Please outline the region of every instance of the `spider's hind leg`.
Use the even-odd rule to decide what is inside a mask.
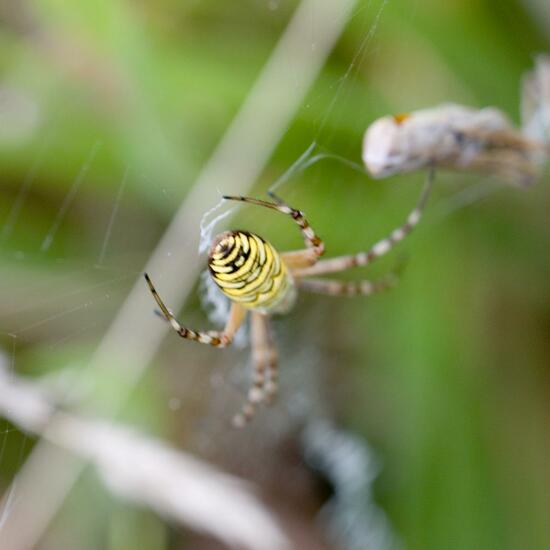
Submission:
[[[378,281],[362,280],[349,282],[330,279],[302,279],[298,281],[298,288],[307,292],[335,296],[368,296],[388,290],[395,286],[397,278],[394,274],[391,274]]]
[[[233,417],[233,425],[238,428],[242,428],[252,420],[256,413],[258,405],[264,402],[269,403],[273,398],[277,390],[276,373],[276,352],[270,336],[268,317],[257,312],[253,312],[251,316],[251,334],[252,356],[254,371],[253,386],[248,390],[247,400],[243,405],[240,412]]]

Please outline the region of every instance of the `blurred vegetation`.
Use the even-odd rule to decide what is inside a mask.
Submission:
[[[147,257],[242,102],[297,5],[287,0],[201,1],[98,0],[94,2],[49,0],[10,2],[0,2],[0,242],[2,285],[0,292],[0,339],[17,372],[40,377],[86,361],[142,268]],[[337,389],[323,393],[337,419],[373,444],[384,466],[376,486],[377,498],[402,542],[410,549],[542,549],[550,546],[550,430],[550,247],[548,178],[526,193],[507,187],[466,208],[451,212],[450,200],[465,187],[483,187],[487,182],[472,176],[440,174],[424,225],[392,257],[368,273],[378,275],[406,258],[406,269],[396,291],[369,299],[303,298],[296,313],[280,321],[279,347],[311,349],[336,359],[328,366]],[[550,31],[544,36],[521,0],[388,1],[373,29],[382,2],[359,1],[345,32],[253,192],[258,196],[315,141],[331,152],[359,163],[362,134],[369,123],[381,115],[452,101],[478,106],[493,105],[518,118],[520,77],[531,66],[533,53],[550,50]],[[325,159],[284,185],[279,192],[291,203],[306,211],[332,256],[366,248],[401,221],[419,192],[423,174],[375,182],[339,163]],[[205,405],[225,389],[213,389],[207,376],[247,359],[235,352],[200,349],[169,338],[125,413],[131,421],[192,449]],[[49,547],[112,548],[196,547],[154,515],[111,501],[89,475],[72,495],[48,537]],[[294,226],[246,208],[233,223],[262,234],[282,250],[300,244]],[[0,438],[0,484],[5,488],[33,444],[7,424]],[[202,327],[207,322],[195,295],[180,316]],[[201,379],[178,407],[183,381]],[[326,336],[309,341],[311,322]],[[282,351],[281,376],[290,357]],[[315,17],[312,13],[311,34],[315,41]]]

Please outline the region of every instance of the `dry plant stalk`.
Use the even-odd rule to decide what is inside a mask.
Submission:
[[[163,275],[163,292],[175,307],[179,307],[192,288],[200,265],[186,260],[197,252],[198,230],[202,214],[217,201],[219,181],[224,181],[224,189],[235,194],[245,194],[255,181],[294,117],[350,16],[356,0],[321,2],[314,0],[302,0],[257,79],[249,94],[166,231],[147,263],[146,270],[154,269]],[[1,526],[2,550],[17,550],[35,547],[49,523],[78,479],[84,465],[70,454],[58,452],[46,439],[37,444],[16,477],[17,494],[9,517]],[[140,275],[87,366],[87,370],[99,379],[103,373],[115,369],[125,378],[126,386],[107,401],[92,390],[87,399],[88,406],[108,415],[116,414],[148,366],[168,329],[147,313],[150,309],[150,302]],[[316,35],[315,48],[310,43],[311,14],[315,14]],[[46,429],[54,431],[55,424]]]
[[[70,451],[94,465],[108,488],[114,493],[132,502],[147,506],[166,518],[217,538],[231,547],[251,549],[282,550],[290,546],[270,513],[253,494],[245,482],[221,472],[212,466],[149,436],[123,425],[57,411],[56,403],[46,391],[36,383],[19,378],[8,372],[4,365],[0,364],[0,414],[26,431],[45,436],[53,443]],[[9,498],[0,514],[0,525],[9,518],[10,504]],[[54,417],[53,429],[45,429]]]

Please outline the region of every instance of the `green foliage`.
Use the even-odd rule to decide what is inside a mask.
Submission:
[[[2,131],[0,224],[4,223],[23,188],[23,203],[11,231],[2,241],[1,339],[18,372],[39,376],[88,358],[159,237],[251,87],[293,11],[296,2],[63,1],[43,0],[13,9],[0,31],[0,90],[9,89],[36,110],[36,118],[25,131],[15,124],[11,134]],[[548,416],[550,412],[550,286],[549,178],[524,193],[508,187],[463,210],[445,212],[451,198],[464,187],[486,184],[474,176],[441,175],[424,224],[374,275],[398,263],[399,254],[406,250],[407,265],[397,290],[369,300],[341,301],[335,306],[346,313],[338,316],[356,359],[348,368],[334,366],[355,395],[338,415],[375,445],[384,465],[377,487],[379,500],[407,548],[418,550],[548,548],[550,495]],[[255,189],[259,195],[315,141],[331,152],[359,163],[362,134],[370,122],[381,115],[450,101],[499,107],[518,120],[519,80],[536,52],[550,49],[550,43],[518,1],[389,2],[373,30],[380,2],[360,1],[345,32]],[[399,223],[415,201],[423,175],[402,176],[378,183],[334,161],[323,160],[279,189],[289,202],[306,211],[332,255],[364,249]],[[133,400],[125,416],[159,434],[174,432],[178,444],[190,445],[187,420],[183,429],[158,394],[172,397],[170,363],[181,370],[212,361],[213,351],[200,350],[173,340]],[[94,513],[82,535],[92,539],[78,548],[144,548],[165,547],[168,534],[152,515],[119,506],[113,514]],[[246,208],[235,222],[240,227],[260,232],[282,249],[299,247],[299,237],[290,222]],[[40,249],[93,146],[102,143],[46,250]],[[0,435],[2,470],[12,472],[21,465],[20,436]],[[79,526],[93,506],[84,504],[90,493],[81,487],[70,499]],[[184,315],[201,323],[197,300],[192,300]],[[212,399],[212,388],[202,382],[196,402]],[[105,379],[106,391],[114,391],[125,381]],[[117,200],[125,170],[130,176]],[[105,237],[116,204],[112,233]],[[236,359],[230,354],[218,360],[223,364]],[[15,354],[9,333],[17,333]],[[338,344],[326,339],[327,353]],[[96,494],[91,502],[101,503],[106,497]],[[315,37],[315,17],[312,13],[312,41]],[[334,329],[326,318],[326,334]]]

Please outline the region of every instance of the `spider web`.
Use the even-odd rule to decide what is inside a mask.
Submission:
[[[77,215],[75,207],[94,209],[93,203],[87,204],[93,195],[92,171],[107,146],[105,135],[90,136],[89,145],[69,187],[58,195],[50,222],[45,230],[34,228],[35,246],[11,246],[33,212],[25,207],[35,192],[35,181],[47,176],[47,161],[59,134],[55,120],[48,123],[39,147],[7,210],[3,211],[4,221],[0,229],[0,246],[6,258],[17,267],[17,273],[36,270],[38,274],[24,281],[13,296],[8,296],[0,317],[6,355],[14,372],[22,372],[32,361],[33,348],[42,348],[52,363],[38,373],[37,382],[57,390],[62,404],[77,402],[89,391],[90,373],[79,367],[86,363],[142,267],[148,250],[137,247],[126,252],[117,235],[130,223],[137,224],[144,211],[135,211],[135,194],[129,193],[131,185],[152,187],[159,211],[173,211],[172,205],[182,197],[176,187],[157,183],[156,178],[142,172],[132,159],[126,159],[123,172],[112,176],[115,184],[107,186],[110,194],[104,202],[102,223],[90,224],[97,232],[92,239],[97,245],[95,254],[78,254],[76,224],[70,225],[68,218]],[[343,117],[346,104],[369,57],[375,55],[374,45],[388,0],[365,3],[353,13],[352,21],[363,18],[360,40],[353,45],[353,53],[343,73],[309,97],[301,111],[314,110],[317,105],[325,105],[307,137],[311,141],[289,169],[267,184],[290,200],[320,177],[318,172],[308,181],[308,175],[325,162],[342,164],[342,179],[356,172],[364,174],[363,167],[354,161],[356,144],[350,144],[348,150],[336,152],[330,149],[337,140],[330,123]],[[331,422],[331,411],[323,405],[325,397],[316,370],[324,362],[312,345],[300,352],[294,347],[295,358],[286,354],[282,362],[290,373],[287,390],[288,402],[269,422],[268,432],[275,442],[282,440],[289,431],[285,423],[288,413],[296,419],[291,428],[300,423],[309,427],[303,442],[310,457],[335,439],[347,437],[330,424],[330,429],[321,421]],[[223,396],[227,389],[221,370],[226,359],[212,359],[210,350],[199,350],[189,372],[181,376],[180,385],[193,384],[203,363],[214,363],[209,385],[201,394],[212,392],[210,407],[197,433],[206,448],[216,447],[211,441],[218,436],[226,446],[227,435],[213,430],[212,426],[227,414],[227,401]],[[236,209],[220,203],[205,212],[200,226],[199,253],[204,253],[216,232],[235,215]],[[356,498],[366,498],[372,507],[363,511],[366,519],[372,511],[377,518],[384,517],[372,502],[372,483],[378,466],[370,464],[371,449],[354,436],[348,436],[365,460],[356,472],[362,480],[364,493]],[[495,189],[477,187],[445,204],[440,217],[445,218],[453,211],[484,198]],[[211,319],[219,326],[227,314],[227,304],[211,285],[200,293],[211,308]],[[16,429],[5,420],[0,432],[0,471],[5,461]],[[351,548],[358,547],[352,531],[337,521],[331,527],[335,539]],[[246,377],[245,358],[241,355],[232,371],[235,395]],[[21,441],[15,439],[15,470],[21,466],[30,446],[26,435]],[[390,530],[386,521],[377,521],[379,537],[373,548],[387,548]],[[8,517],[13,500],[17,495],[17,485],[12,485],[0,515],[0,528]],[[346,463],[335,455],[329,467],[336,482]],[[173,396],[169,396],[167,407],[172,412],[181,410],[182,402],[176,387]],[[39,275],[39,262],[60,267],[60,273]],[[312,13],[310,42],[313,49],[317,39],[315,17]],[[288,343],[294,338],[279,325],[278,332],[281,342]],[[176,364],[182,348],[171,348],[166,353]],[[201,323],[201,314],[195,311],[189,316],[189,326]],[[349,501],[340,500],[332,508],[350,506]],[[365,125],[367,118],[357,112],[356,119]],[[275,12],[280,4],[272,1],[270,8]],[[59,244],[60,239],[68,241],[66,248]],[[2,478],[3,487],[7,487],[8,479]],[[333,516],[346,515],[342,509]],[[241,341],[246,342],[246,334],[241,334]],[[332,195],[339,193],[333,185]]]

